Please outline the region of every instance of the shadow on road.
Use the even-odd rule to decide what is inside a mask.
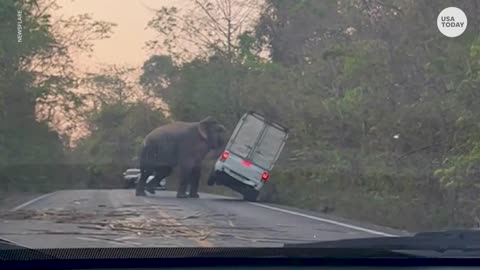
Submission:
[[[240,198],[205,198],[205,200],[209,200],[223,202],[244,202],[244,200]]]
[[[216,197],[216,195],[204,194],[200,194],[200,198],[195,199],[193,198],[186,198],[180,199],[175,197],[175,195],[170,194],[166,193],[162,194],[161,192],[158,192],[154,195],[148,195],[147,198],[152,199],[160,200],[183,201],[193,201],[205,200],[209,201],[228,202],[243,202],[245,201],[241,198],[237,198],[233,197],[232,198],[226,197]]]

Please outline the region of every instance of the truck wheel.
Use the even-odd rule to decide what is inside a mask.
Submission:
[[[243,197],[244,200],[248,201],[253,202],[257,201],[257,198],[260,192],[252,188],[248,188],[250,189],[247,189],[242,193]]]

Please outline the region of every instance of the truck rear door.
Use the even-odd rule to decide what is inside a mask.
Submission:
[[[287,139],[288,135],[287,131],[283,128],[274,124],[268,124],[265,129],[255,148],[251,157],[251,161],[266,170],[270,171],[278,158],[284,146]]]
[[[259,139],[265,126],[264,121],[256,117],[251,114],[246,114],[237,126],[233,133],[233,135],[229,146],[227,146],[228,150],[242,158],[247,159],[254,148],[256,143]]]

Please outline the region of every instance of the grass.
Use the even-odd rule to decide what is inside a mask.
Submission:
[[[468,211],[460,211],[458,206],[439,196],[432,196],[433,191],[427,188],[407,189],[401,192],[392,192],[393,188],[379,187],[375,189],[353,184],[349,181],[338,177],[335,182],[318,182],[297,177],[288,179],[283,178],[271,180],[263,189],[260,198],[264,201],[272,202],[299,208],[317,211],[341,217],[402,230],[413,231],[426,231],[459,228],[470,228],[475,225]]]

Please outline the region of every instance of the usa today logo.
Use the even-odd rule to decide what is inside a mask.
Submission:
[[[441,33],[448,37],[457,37],[461,35],[466,29],[467,25],[467,18],[465,14],[461,9],[454,7],[448,7],[441,11],[437,18],[437,27]]]

